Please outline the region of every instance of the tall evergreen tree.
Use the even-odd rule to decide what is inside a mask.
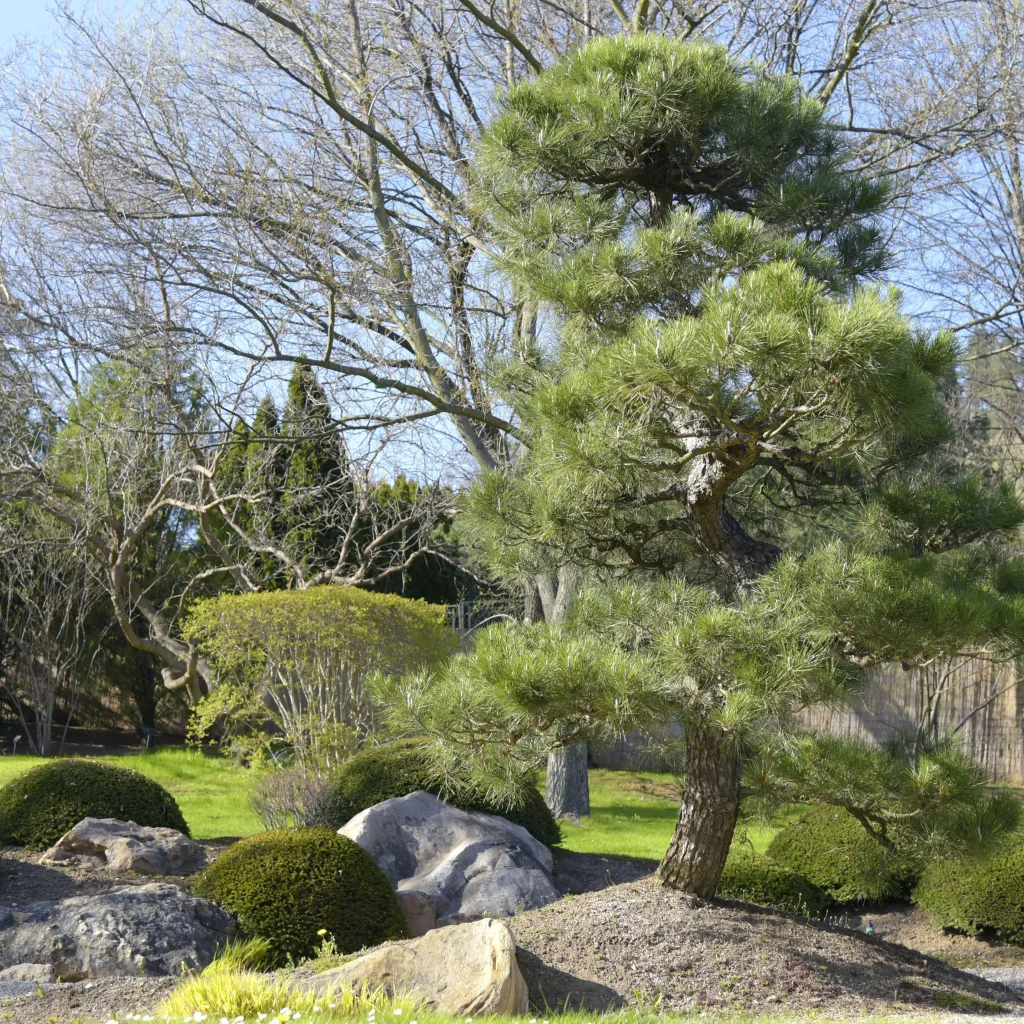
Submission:
[[[883,660],[915,661],[983,648],[1012,654],[1024,640],[1022,566],[1001,558],[997,542],[1024,522],[1024,510],[1010,493],[929,473],[951,435],[942,400],[955,375],[957,348],[948,335],[925,336],[901,313],[898,295],[858,284],[888,263],[875,218],[885,209],[886,188],[844,169],[843,137],[793,82],[737,65],[720,47],[643,36],[597,41],[503,97],[480,154],[481,202],[503,235],[502,265],[515,282],[556,314],[557,339],[502,371],[498,382],[520,417],[526,448],[514,474],[487,473],[472,491],[468,509],[500,570],[515,578],[551,565],[573,567],[607,589],[585,593],[567,626],[499,627],[444,672],[383,685],[397,723],[433,733],[446,751],[471,756],[494,783],[556,744],[674,717],[683,722],[685,781],[677,827],[659,874],[665,882],[707,897],[715,892],[737,820],[744,783],[764,787],[773,767],[785,767],[790,780],[815,777],[814,797],[851,783],[834,747],[785,744],[795,714],[809,704],[844,700],[863,665]],[[948,780],[968,778],[949,760],[927,769]],[[979,798],[975,777],[946,791]]]
[[[355,494],[342,435],[332,416],[327,396],[308,364],[297,364],[290,381],[282,426],[282,439],[287,451],[281,517],[285,547],[294,553],[306,572],[335,564],[347,531],[352,524]]]

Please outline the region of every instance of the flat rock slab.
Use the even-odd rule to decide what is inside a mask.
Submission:
[[[41,865],[132,872],[156,875],[188,875],[206,866],[206,854],[201,844],[190,839],[178,830],[165,827],[147,827],[114,819],[85,818],[66,833],[40,859]]]
[[[481,920],[473,923],[435,930],[422,937],[379,947],[339,967],[298,982],[294,986],[324,995],[342,985],[360,989],[375,990],[383,987],[392,995],[408,997],[439,1013],[461,1016],[483,1014],[517,1015],[528,1010],[528,989],[516,961],[514,940],[508,926],[497,920]]]
[[[552,852],[523,828],[495,815],[460,810],[422,790],[406,796],[383,801],[354,816],[338,833],[354,840],[370,853],[396,889],[414,935],[426,933],[431,927],[511,915],[543,906],[561,898],[552,880]]]
[[[125,887],[94,895],[76,896],[54,901],[39,901],[20,908],[0,906],[0,968],[31,964],[52,966],[57,976],[68,982],[81,979],[180,974],[182,968],[199,969],[212,962],[218,945],[225,945],[236,930],[232,917],[212,903],[194,896],[181,887],[167,882]]]

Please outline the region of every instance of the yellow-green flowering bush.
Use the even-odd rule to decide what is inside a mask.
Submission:
[[[202,739],[214,729],[236,752],[248,757],[264,752],[274,741],[263,726],[269,717],[276,726],[277,742],[288,746],[300,768],[319,770],[344,758],[373,725],[373,710],[362,681],[374,671],[397,675],[437,662],[454,652],[459,639],[448,625],[445,608],[392,595],[377,594],[346,587],[326,586],[303,590],[220,596],[194,605],[182,630],[214,670],[217,686],[197,707],[192,723],[192,737]]]

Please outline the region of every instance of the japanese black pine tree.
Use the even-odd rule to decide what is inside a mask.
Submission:
[[[498,265],[547,315],[535,350],[495,370],[496,382],[521,423],[522,450],[514,472],[486,474],[473,488],[466,508],[498,571],[513,580],[566,565],[588,582],[566,624],[498,627],[442,672],[385,683],[396,723],[438,736],[442,756],[466,759],[495,781],[539,761],[545,751],[608,731],[676,719],[684,730],[684,787],[677,827],[659,874],[665,882],[705,896],[715,894],[746,787],[770,789],[773,768],[786,768],[792,797],[813,777],[813,799],[827,799],[828,781],[852,787],[836,745],[786,744],[797,714],[808,705],[846,700],[864,666],[883,661],[912,662],[978,651],[1011,657],[1024,639],[1021,615],[1024,571],[998,549],[1024,518],[1013,491],[952,475],[941,455],[951,436],[943,399],[956,384],[957,346],[948,334],[927,335],[902,313],[898,294],[870,283],[890,262],[879,229],[887,207],[886,186],[847,169],[843,136],[793,81],[742,66],[718,46],[640,36],[596,41],[503,96],[478,150],[479,200],[502,242]],[[982,779],[946,753],[921,766],[914,815],[938,805],[942,779],[961,780],[944,791],[978,796]]]

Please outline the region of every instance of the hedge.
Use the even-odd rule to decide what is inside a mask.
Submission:
[[[823,805],[810,811],[797,821],[789,824],[776,835],[767,850],[767,856],[780,865],[797,873],[829,894],[837,903],[874,902],[901,895],[908,895],[915,878],[915,870],[909,858],[896,852],[887,851],[846,809]]]
[[[325,939],[332,940],[340,953],[348,953],[389,940],[408,937],[408,927],[388,878],[361,846],[329,829],[320,827],[294,830],[282,829],[254,835],[233,844],[199,876],[194,887],[197,894],[212,900],[234,916],[245,938],[264,938],[271,944],[270,963],[278,965],[311,957]]]
[[[357,813],[384,800],[402,796],[421,789],[444,797],[460,808],[499,815],[527,829],[535,838],[549,846],[556,846],[561,840],[560,828],[536,787],[527,787],[522,803],[509,808],[491,803],[484,792],[467,781],[458,795],[444,794],[434,773],[427,749],[422,740],[408,739],[368,747],[344,763],[331,777],[319,810],[327,824],[338,829]]]
[[[730,852],[717,892],[719,896],[786,910],[812,917],[818,917],[833,902],[828,894],[799,874],[749,849],[734,846]]]
[[[6,784],[0,791],[0,844],[25,846],[31,849],[44,849],[54,844],[61,836],[86,817],[119,819],[150,827],[171,827],[189,836],[189,829],[174,798],[160,785],[137,771],[88,759],[61,759],[39,765]]]
[[[913,900],[927,912],[937,927],[954,929],[972,935],[987,931],[1008,942],[1024,944],[1024,843],[1018,842],[982,858],[937,860],[927,866],[912,894]]]

